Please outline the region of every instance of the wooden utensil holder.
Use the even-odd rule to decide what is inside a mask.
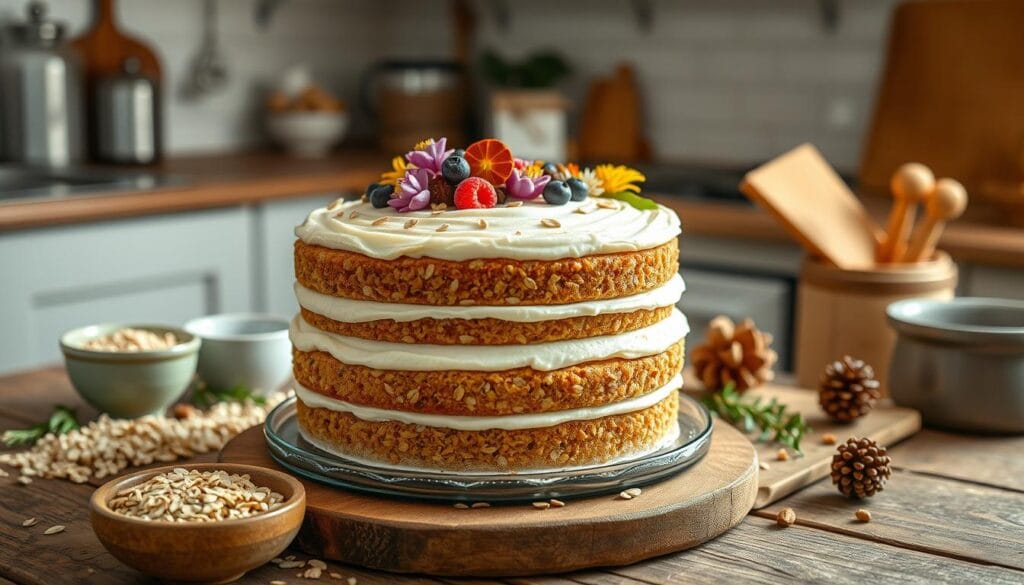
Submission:
[[[826,364],[847,354],[863,360],[873,366],[884,394],[888,394],[887,384],[890,358],[896,336],[887,323],[885,309],[890,303],[907,298],[949,299],[954,296],[958,274],[956,265],[945,252],[938,251],[930,261],[910,264],[886,264],[870,270],[843,270],[811,258],[804,260],[798,285],[796,335],[796,374],[800,386],[815,389]]]

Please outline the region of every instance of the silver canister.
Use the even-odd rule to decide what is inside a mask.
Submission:
[[[96,104],[97,158],[104,162],[124,164],[146,164],[156,162],[161,155],[160,109],[159,90],[154,81],[140,73],[140,64],[137,58],[127,58],[122,65],[122,70],[118,75],[99,80],[96,89]]]
[[[80,161],[83,154],[82,131],[83,117],[80,67],[76,56],[65,42],[63,26],[47,18],[45,5],[40,2],[31,2],[28,6],[28,21],[7,26],[4,31],[3,44],[0,48],[0,149],[5,159],[38,166],[62,167]]]

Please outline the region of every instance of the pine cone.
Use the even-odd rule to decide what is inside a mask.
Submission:
[[[751,319],[746,319],[736,326],[728,316],[720,315],[709,322],[707,341],[692,351],[691,358],[697,375],[708,390],[720,390],[730,382],[734,383],[737,390],[742,391],[758,386],[773,379],[774,375],[772,368],[777,359],[777,353],[769,347],[772,341],[772,335],[758,330]]]
[[[867,438],[850,438],[846,443],[839,446],[831,464],[831,479],[842,494],[848,497],[861,499],[873,496],[877,492],[882,491],[885,482],[891,475],[890,458],[886,453],[886,449],[879,447],[875,441]]]
[[[827,365],[819,383],[819,404],[832,420],[839,422],[850,422],[869,413],[880,396],[879,383],[874,377],[873,368],[862,361],[847,355],[840,360]]]

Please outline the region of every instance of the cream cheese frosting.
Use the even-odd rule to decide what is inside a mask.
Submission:
[[[526,345],[467,346],[459,345],[411,344],[375,341],[323,332],[310,324],[297,314],[290,325],[290,340],[299,351],[325,351],[342,363],[380,369],[415,371],[441,371],[454,370],[477,371],[500,371],[522,367],[543,371],[555,370],[587,362],[615,358],[634,359],[662,353],[681,340],[689,332],[689,325],[684,315],[676,308],[670,316],[644,328],[621,334]]]
[[[517,207],[501,206],[483,209],[449,210],[434,214],[427,210],[399,214],[390,208],[376,209],[370,203],[356,200],[343,203],[330,209],[326,207],[314,210],[295,231],[297,237],[307,244],[358,253],[378,259],[389,260],[404,256],[415,258],[426,257],[454,261],[490,258],[507,258],[517,260],[546,260],[651,249],[675,239],[681,232],[679,219],[674,212],[662,206],[654,210],[640,210],[621,202],[605,199],[613,208],[600,207],[596,198],[557,206],[536,200]],[[385,222],[374,225],[381,218],[387,218]],[[436,231],[443,225],[448,225],[443,231]]]
[[[550,427],[569,422],[583,420],[591,420],[638,411],[655,405],[683,386],[682,374],[678,374],[665,385],[651,392],[623,401],[597,406],[547,412],[496,416],[446,415],[390,410],[354,404],[317,393],[297,384],[296,393],[298,399],[311,408],[319,408],[348,413],[360,419],[375,422],[397,421],[402,423],[467,431],[482,431],[491,429],[518,430]]]
[[[336,321],[347,323],[360,323],[378,320],[393,320],[399,322],[406,322],[429,318],[436,319],[483,319],[488,318],[516,322],[538,322],[561,319],[648,310],[674,305],[679,301],[685,289],[685,284],[681,276],[677,275],[663,285],[647,292],[629,296],[561,305],[499,306],[441,306],[386,303],[356,300],[325,295],[307,288],[296,282],[294,288],[299,305],[313,312]]]

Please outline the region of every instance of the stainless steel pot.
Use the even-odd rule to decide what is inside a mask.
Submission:
[[[45,5],[40,2],[31,2],[28,6],[28,22],[9,25],[4,31],[4,42],[0,49],[0,148],[5,159],[41,166],[62,167],[80,161],[83,155],[82,132],[82,102],[80,68],[77,58],[65,42],[63,26],[47,18]]]
[[[898,335],[890,366],[889,392],[896,403],[918,409],[927,425],[959,430],[989,433],[1024,433],[1024,301],[984,298],[959,298],[948,301],[913,299],[896,302],[887,307],[887,316]]]
[[[123,64],[121,74],[100,80],[96,88],[97,151],[96,156],[100,161],[122,164],[147,164],[159,160],[161,151],[159,89],[153,80],[140,74],[140,64],[137,58],[127,58]]]

